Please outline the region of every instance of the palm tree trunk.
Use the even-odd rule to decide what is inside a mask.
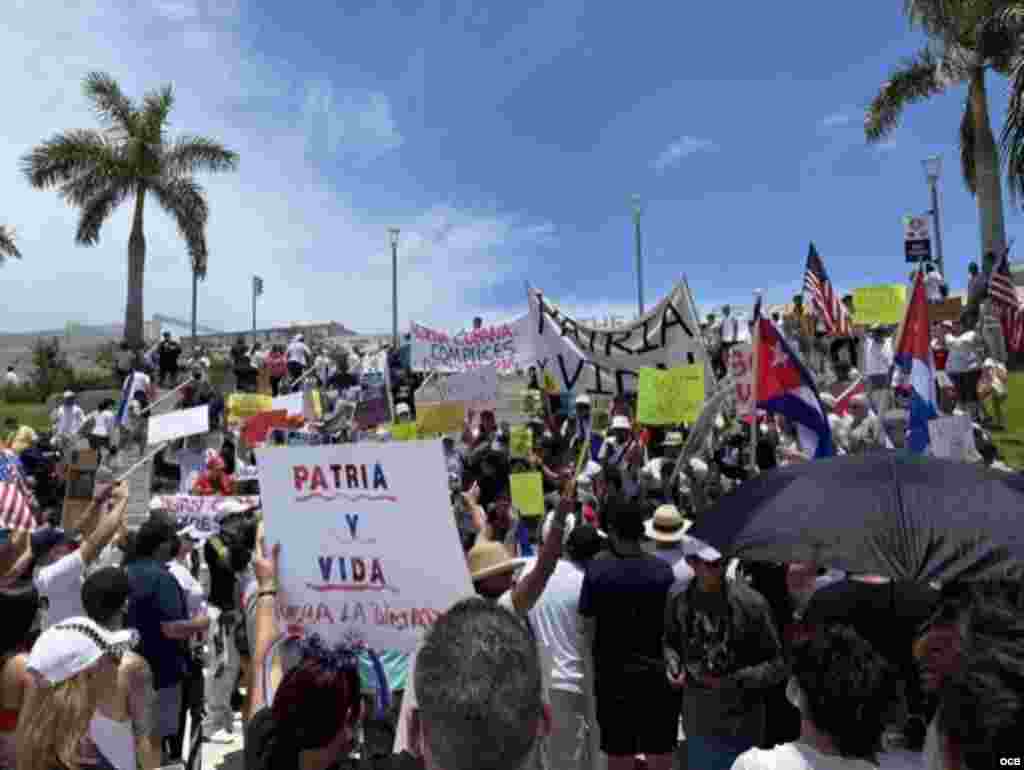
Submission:
[[[981,256],[990,251],[1000,254],[1006,245],[1005,225],[998,150],[991,126],[987,99],[984,68],[979,67],[974,70],[969,86],[968,97],[975,133],[974,149],[977,187],[977,203],[979,212]]]
[[[143,335],[143,297],[145,254],[146,246],[144,234],[144,222],[143,215],[145,195],[145,188],[140,188],[137,192],[131,233],[129,239],[128,282],[125,321],[125,341],[136,350],[144,346]]]
[[[198,273],[193,265],[192,276],[192,294],[191,317],[191,325],[192,347],[194,351],[197,344],[197,297]]]

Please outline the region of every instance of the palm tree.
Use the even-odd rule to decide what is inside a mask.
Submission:
[[[238,156],[211,138],[184,135],[172,141],[164,132],[174,103],[173,89],[169,84],[146,95],[139,107],[124,95],[116,81],[107,73],[93,72],[84,79],[84,91],[104,126],[104,130],[80,129],[60,133],[36,147],[22,159],[22,169],[32,186],[42,190],[58,187],[63,200],[81,210],[75,241],[80,245],[92,246],[100,241],[100,229],[119,205],[132,198],[134,202],[133,222],[128,242],[128,281],[125,320],[125,341],[135,349],[143,345],[143,292],[146,245],[144,231],[144,205],[148,193],[174,219],[194,264],[198,261],[205,265],[207,254],[205,231],[209,213],[204,189],[193,178],[198,171],[220,172],[237,169]]]
[[[0,225],[0,264],[3,264],[7,257],[11,257],[20,259],[22,255],[17,247],[15,233],[14,229],[4,225]]]
[[[967,84],[967,94],[959,131],[961,170],[966,187],[976,199],[979,212],[982,253],[1001,253],[1006,245],[1003,199],[1000,175],[1000,152],[991,127],[985,74],[991,70],[1007,77],[1021,69],[1016,44],[1016,24],[1011,10],[1022,3],[1005,0],[905,0],[905,12],[912,24],[921,28],[928,37],[928,45],[901,64],[882,86],[865,113],[865,132],[868,142],[878,142],[889,136],[895,128],[904,107],[940,94],[957,85]],[[1011,169],[1009,175],[1012,192],[1024,177]]]

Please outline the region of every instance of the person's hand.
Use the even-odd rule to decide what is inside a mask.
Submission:
[[[276,590],[278,579],[280,544],[276,543],[268,554],[264,537],[260,542],[259,555],[254,555],[253,564],[253,569],[260,590]]]
[[[471,506],[475,506],[479,504],[479,502],[481,491],[478,483],[474,482],[470,489],[463,493],[463,497],[467,504]]]
[[[112,486],[110,494],[111,501],[116,505],[119,503],[128,501],[130,493],[130,487],[127,481],[121,481]]]

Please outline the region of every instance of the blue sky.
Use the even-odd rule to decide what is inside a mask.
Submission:
[[[200,296],[200,319],[223,329],[245,328],[249,322],[248,277],[263,274],[267,292],[259,308],[260,322],[335,319],[361,331],[387,330],[390,322],[390,267],[386,227],[400,225],[400,321],[457,326],[478,312],[495,319],[520,313],[527,280],[582,314],[632,311],[636,299],[629,195],[644,198],[645,294],[649,305],[685,273],[701,306],[748,302],[755,287],[781,302],[799,290],[808,241],[814,239],[836,284],[844,288],[903,279],[901,216],[930,206],[920,160],[931,153],[943,154],[943,234],[948,272],[956,288],[979,247],[976,207],[960,181],[956,140],[964,89],[911,108],[888,144],[871,148],[863,141],[862,110],[893,66],[922,43],[893,0],[862,0],[855,15],[805,4],[702,5],[644,2],[627,5],[576,0],[273,3],[248,0],[39,0],[18,0],[8,25],[19,67],[11,67],[8,101],[25,109],[8,120],[0,146],[0,188],[6,202],[0,220],[17,227],[26,259],[0,270],[0,280],[17,287],[0,321],[7,330],[121,318],[129,219],[123,211],[107,225],[102,246],[89,250],[72,245],[75,217],[53,193],[32,192],[16,173],[18,156],[56,129],[93,125],[78,88],[89,68],[108,69],[133,95],[170,80],[179,94],[173,130],[213,134],[242,154],[239,174],[207,180],[212,212],[210,277]],[[184,248],[166,217],[150,206],[146,310],[187,317],[190,287]],[[993,77],[990,96],[997,128],[1006,102],[1005,84]],[[1007,205],[1010,237],[1021,220]]]

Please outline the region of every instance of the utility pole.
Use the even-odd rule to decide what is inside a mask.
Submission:
[[[397,285],[398,281],[397,260],[397,249],[399,240],[400,228],[393,227],[388,230],[392,254],[392,342],[393,348],[396,352],[399,347],[398,312],[398,292]]]
[[[635,252],[637,283],[638,309],[638,318],[643,316],[644,312],[643,279],[641,219],[642,209],[640,196],[635,193],[632,197],[635,237]]]
[[[257,276],[253,276],[252,287],[252,329],[255,334],[257,326],[256,325],[256,299],[263,294],[263,281],[261,277]]]
[[[944,259],[943,254],[940,215],[940,208],[937,184],[941,174],[942,158],[938,155],[928,157],[922,162],[930,188],[931,200],[931,211],[935,233],[935,263],[940,274],[945,278]]]

